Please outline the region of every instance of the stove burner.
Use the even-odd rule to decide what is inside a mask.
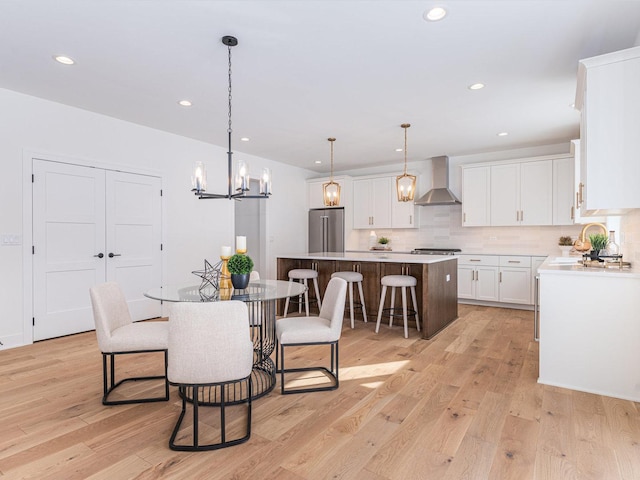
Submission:
[[[451,249],[445,248],[416,248],[411,252],[412,254],[429,255],[453,255],[457,253],[461,252],[461,249],[455,248]]]

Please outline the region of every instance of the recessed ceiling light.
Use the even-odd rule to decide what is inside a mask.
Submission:
[[[178,102],[179,104],[180,105],[184,107],[188,107],[192,106],[192,102],[188,100],[182,100]]]
[[[319,160],[317,160],[313,163],[317,164],[321,164],[323,162]]]
[[[52,57],[58,62],[65,65],[71,65],[75,64],[75,61],[71,58],[66,56],[60,55],[56,55]]]
[[[500,137],[504,136],[508,136],[510,134],[507,132],[501,132],[496,134],[498,135],[496,136],[500,136]]]
[[[486,86],[482,83],[475,83],[467,87],[471,90],[478,90],[483,88]]]
[[[251,140],[247,137],[241,137],[240,140],[244,142],[247,142]]]
[[[396,148],[395,151],[398,152],[402,152],[403,150],[403,148]]]
[[[428,21],[438,21],[442,19],[446,16],[447,12],[444,8],[440,7],[434,7],[424,12],[423,18]]]

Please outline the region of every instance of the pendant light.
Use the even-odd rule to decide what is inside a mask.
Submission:
[[[232,62],[231,47],[236,46],[238,42],[237,38],[230,36],[223,36],[222,43],[228,47],[228,127],[227,131],[228,141],[227,164],[227,176],[228,192],[224,194],[220,194],[206,193],[206,171],[203,162],[196,162],[192,179],[192,190],[199,199],[217,199],[268,198],[271,193],[271,173],[269,168],[263,168],[260,180],[260,191],[258,195],[248,195],[250,188],[249,166],[244,162],[239,162],[236,171],[235,182],[233,177],[232,148],[231,144],[232,126]]]
[[[340,202],[340,191],[341,187],[338,183],[333,181],[333,144],[336,139],[334,138],[328,138],[331,147],[330,150],[330,157],[331,161],[330,168],[330,181],[323,184],[323,188],[324,206],[339,206]]]
[[[416,176],[407,174],[407,130],[411,125],[407,123],[400,125],[404,130],[404,174],[396,177],[397,200],[400,202],[406,202],[413,201],[414,199],[416,183]]]

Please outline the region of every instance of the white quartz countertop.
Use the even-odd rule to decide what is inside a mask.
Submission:
[[[539,274],[550,273],[571,276],[588,276],[611,277],[636,278],[640,278],[640,268],[634,265],[629,268],[608,268],[586,267],[576,262],[583,257],[569,257],[549,256],[545,261],[538,269]]]
[[[423,264],[428,264],[452,260],[456,260],[457,256],[445,255],[425,255],[407,254],[383,252],[319,252],[315,253],[302,253],[286,255],[278,255],[278,258],[321,260],[365,261],[374,262],[404,263]]]

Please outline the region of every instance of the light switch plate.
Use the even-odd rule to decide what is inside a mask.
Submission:
[[[4,234],[0,235],[0,245],[5,246],[10,246],[21,245],[22,243],[22,239],[21,235],[17,234]]]

